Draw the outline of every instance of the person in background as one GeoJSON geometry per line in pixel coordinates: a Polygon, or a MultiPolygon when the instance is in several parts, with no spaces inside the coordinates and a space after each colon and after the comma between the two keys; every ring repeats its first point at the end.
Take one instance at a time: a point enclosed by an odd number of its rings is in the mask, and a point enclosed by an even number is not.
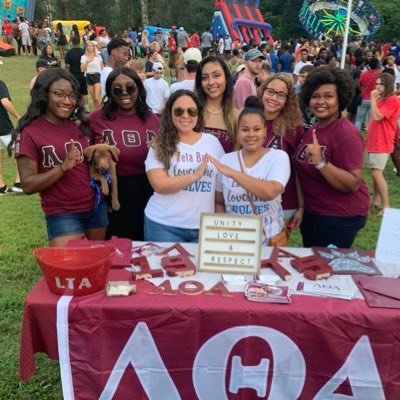
{"type": "Polygon", "coordinates": [[[73,38],[75,37],[79,38],[79,45],[80,43],[80,35],[78,27],[76,24],[73,24],[72,27],[72,29],[70,33],[69,43],[73,46],[73,38]]]}
{"type": "MultiPolygon", "coordinates": [[[[259,90],[258,96],[262,106],[266,122],[265,139],[263,143],[264,147],[282,150],[288,154],[289,159],[291,161],[297,148],[304,136],[302,116],[294,86],[293,81],[289,75],[284,73],[279,73],[269,76],[266,81],[262,84],[259,90]]],[[[298,228],[302,220],[304,209],[304,204],[302,192],[298,184],[295,171],[291,168],[290,176],[282,196],[282,204],[285,223],[288,228],[298,228]]]]}
{"type": "Polygon", "coordinates": [[[263,219],[263,245],[271,245],[270,240],[275,236],[280,234],[284,228],[284,221],[281,202],[281,195],[284,191],[290,175],[290,164],[288,155],[284,151],[271,148],[265,148],[263,144],[265,139],[265,118],[257,98],[251,97],[246,100],[245,106],[238,117],[238,140],[241,146],[241,150],[226,154],[219,160],[209,155],[210,162],[218,169],[221,185],[217,185],[216,200],[216,212],[225,212],[229,214],[262,215],[263,219]]]}
{"type": "Polygon", "coordinates": [[[32,46],[32,54],[35,56],[39,55],[38,54],[38,48],[37,43],[38,45],[37,30],[35,24],[33,21],[31,21],[27,24],[29,25],[29,29],[28,29],[31,42],[32,46]]]}
{"type": "Polygon", "coordinates": [[[14,128],[9,116],[10,113],[16,120],[20,120],[20,116],[13,104],[6,84],[0,79],[0,196],[12,192],[22,192],[19,174],[17,170],[13,187],[10,189],[5,183],[3,173],[3,160],[5,151],[11,142],[11,133],[14,128]]]}
{"type": "Polygon", "coordinates": [[[61,62],[58,59],[55,55],[54,52],[54,50],[51,44],[48,44],[47,46],[43,48],[42,52],[39,58],[47,61],[51,67],[60,67],[61,62]]]}
{"type": "Polygon", "coordinates": [[[295,65],[293,73],[293,76],[294,84],[297,85],[299,77],[300,71],[305,65],[313,65],[308,60],[308,49],[303,47],[300,51],[299,56],[300,56],[299,60],[295,65]]]}
{"type": "Polygon", "coordinates": [[[12,45],[13,43],[13,39],[12,24],[10,23],[8,18],[3,18],[3,23],[1,27],[3,39],[3,42],[12,45]]]}
{"type": "Polygon", "coordinates": [[[65,54],[65,46],[67,43],[67,39],[63,29],[63,26],[61,22],[58,22],[56,28],[55,35],[56,43],[60,52],[60,58],[64,60],[65,54]]]}
{"type": "Polygon", "coordinates": [[[14,38],[17,44],[17,53],[19,57],[21,55],[22,45],[21,31],[19,29],[20,20],[17,16],[13,21],[12,30],[13,34],[13,38],[14,38]]]}
{"type": "Polygon", "coordinates": [[[207,56],[210,49],[212,48],[213,38],[209,28],[208,28],[202,33],[201,38],[202,56],[205,57],[207,56]]]}
{"type": "MultiPolygon", "coordinates": [[[[373,195],[372,206],[379,208],[385,208],[389,207],[389,197],[388,186],[383,173],[389,156],[394,150],[394,145],[398,128],[398,121],[400,114],[400,100],[393,91],[395,77],[387,73],[381,73],[376,80],[375,88],[371,93],[371,115],[366,142],[366,149],[368,153],[368,164],[371,169],[371,174],[373,181],[373,186],[374,190],[373,195]]],[[[383,216],[382,209],[378,215],[383,216]]]]}
{"type": "Polygon", "coordinates": [[[359,80],[360,93],[362,100],[361,104],[357,107],[356,119],[355,124],[358,130],[361,130],[363,123],[365,119],[369,119],[370,110],[371,106],[371,93],[375,87],[375,83],[377,78],[380,73],[379,62],[377,59],[373,58],[368,62],[369,69],[361,73],[359,80]]]}
{"type": "Polygon", "coordinates": [[[347,118],[353,123],[355,123],[357,112],[358,106],[361,105],[362,100],[361,96],[360,83],[360,76],[365,65],[364,59],[360,57],[355,59],[355,67],[351,70],[350,74],[354,82],[355,86],[355,93],[353,97],[347,110],[347,118]]]}
{"type": "Polygon", "coordinates": [[[153,63],[153,77],[145,80],[144,85],[146,92],[146,102],[154,114],[160,115],[161,112],[167,100],[170,95],[170,89],[168,83],[164,80],[162,76],[164,71],[163,65],[159,62],[153,63]]]}
{"type": "Polygon", "coordinates": [[[153,77],[153,66],[156,61],[157,63],[157,56],[158,54],[156,50],[152,48],[150,48],[148,54],[148,59],[145,64],[145,73],[147,78],[149,78],[153,77]]]}
{"type": "Polygon", "coordinates": [[[116,236],[129,238],[133,240],[143,240],[143,229],[144,209],[153,191],[146,176],[144,165],[148,150],[148,143],[157,133],[159,129],[159,120],[151,111],[146,103],[146,93],[141,79],[132,69],[125,67],[114,69],[109,75],[106,84],[106,98],[101,109],[97,109],[89,115],[90,127],[94,134],[97,142],[103,142],[117,147],[121,152],[116,166],[117,174],[120,209],[109,214],[110,223],[106,237],[116,236]]]}
{"type": "Polygon", "coordinates": [[[235,48],[235,49],[232,50],[232,55],[228,62],[227,63],[229,67],[231,74],[232,77],[234,77],[236,73],[238,66],[242,64],[242,61],[240,57],[239,56],[239,50],[235,48]]]}
{"type": "Polygon", "coordinates": [[[183,52],[185,52],[187,48],[187,34],[182,26],[181,28],[180,26],[177,36],[177,46],[181,47],[183,52]]]}
{"type": "Polygon", "coordinates": [[[88,41],[86,45],[86,51],[81,55],[80,60],[80,71],[84,76],[87,87],[86,94],[88,90],[96,109],[101,106],[101,85],[100,80],[101,74],[103,67],[102,58],[98,55],[95,44],[91,41],[88,41]]]}
{"type": "Polygon", "coordinates": [[[202,131],[216,136],[221,144],[225,152],[232,152],[236,145],[237,118],[240,112],[233,106],[233,86],[228,66],[220,57],[210,56],[203,59],[200,63],[196,73],[195,90],[196,95],[203,110],[204,125],[202,131]]]}
{"type": "Polygon", "coordinates": [[[278,68],[279,72],[283,72],[285,73],[292,74],[294,69],[295,57],[289,52],[290,48],[290,46],[288,45],[284,45],[282,54],[279,57],[279,63],[278,68]]]}
{"type": "MultiPolygon", "coordinates": [[[[97,47],[99,48],[104,65],[105,64],[107,64],[109,55],[107,50],[107,46],[110,41],[107,31],[105,28],[104,28],[99,31],[99,35],[97,39],[97,47]]],[[[126,45],[129,46],[129,44],[126,45]]]]}
{"type": "Polygon", "coordinates": [[[271,74],[270,71],[270,66],[266,63],[263,62],[262,67],[258,75],[257,75],[255,83],[256,83],[257,88],[261,86],[263,82],[265,82],[271,74]]]}
{"type": "Polygon", "coordinates": [[[46,69],[51,67],[47,61],[43,59],[39,59],[36,63],[36,69],[37,75],[34,76],[30,82],[29,86],[29,90],[31,90],[33,87],[39,74],[46,70],[46,69]]]}
{"type": "Polygon", "coordinates": [[[31,45],[32,47],[29,30],[29,26],[24,17],[20,17],[20,22],[18,26],[21,33],[21,38],[23,51],[23,55],[27,55],[30,56],[32,55],[31,50],[31,45]]]}
{"type": "Polygon", "coordinates": [[[143,83],[146,79],[145,68],[145,64],[143,60],[144,59],[134,59],[130,66],[137,74],[140,78],[143,83]]]}
{"type": "Polygon", "coordinates": [[[234,104],[237,109],[243,108],[246,98],[250,96],[256,96],[257,92],[255,82],[256,76],[261,72],[262,65],[264,58],[261,52],[258,49],[254,48],[246,52],[244,57],[245,63],[245,67],[244,74],[236,81],[234,89],[234,104]]]}
{"type": "Polygon", "coordinates": [[[81,58],[84,54],[84,50],[80,46],[80,37],[75,34],[72,40],[72,48],[67,51],[65,58],[65,69],[71,73],[77,81],[79,85],[80,91],[85,112],[87,113],[89,112],[88,97],[88,89],[85,75],[81,70],[81,58]]]}
{"type": "Polygon", "coordinates": [[[309,74],[311,74],[315,69],[314,65],[305,65],[300,71],[299,75],[298,84],[295,88],[296,92],[298,96],[299,104],[303,117],[303,128],[304,132],[307,132],[311,125],[315,123],[315,119],[314,115],[310,111],[309,107],[304,104],[300,95],[301,94],[301,90],[309,74]]]}
{"type": "Polygon", "coordinates": [[[180,82],[174,83],[171,85],[170,90],[171,94],[178,90],[183,89],[189,90],[194,92],[195,86],[195,79],[198,66],[202,59],[201,51],[197,48],[188,48],[184,54],[184,62],[186,70],[186,79],[180,82]]]}
{"type": "Polygon", "coordinates": [[[106,66],[102,69],[100,78],[101,88],[101,97],[104,98],[105,92],[105,84],[108,76],[113,69],[118,68],[125,66],[129,61],[129,48],[126,42],[121,38],[115,38],[110,41],[107,46],[108,58],[108,62],[106,66]]]}
{"type": "Polygon", "coordinates": [[[85,237],[92,240],[104,240],[108,221],[107,204],[102,200],[96,208],[94,191],[90,185],[89,169],[83,157],[83,150],[90,145],[91,137],[86,120],[77,82],[69,72],[59,68],[49,68],[39,75],[31,92],[31,101],[26,114],[22,116],[13,132],[13,144],[15,141],[15,154],[21,179],[22,188],[26,194],[40,193],[42,209],[45,215],[48,237],[50,246],[65,247],[70,240],[85,237]]]}
{"type": "Polygon", "coordinates": [[[347,71],[332,67],[316,68],[308,77],[302,89],[301,96],[304,103],[316,117],[317,121],[306,133],[295,154],[293,161],[303,193],[305,210],[302,223],[300,228],[304,247],[335,245],[340,248],[350,248],[359,230],[365,225],[370,205],[368,188],[363,178],[363,140],[356,127],[346,118],[342,117],[342,113],[348,105],[354,93],[353,81],[347,71]]]}
{"type": "Polygon", "coordinates": [[[202,107],[193,93],[186,90],[179,90],[170,96],[162,113],[161,117],[159,134],[155,136],[151,144],[145,164],[148,177],[154,192],[145,209],[145,218],[144,233],[145,241],[164,242],[197,242],[199,237],[200,215],[203,212],[211,213],[215,211],[215,194],[217,170],[212,164],[208,164],[208,155],[218,159],[224,154],[222,147],[215,137],[201,132],[202,128],[202,107]]]}

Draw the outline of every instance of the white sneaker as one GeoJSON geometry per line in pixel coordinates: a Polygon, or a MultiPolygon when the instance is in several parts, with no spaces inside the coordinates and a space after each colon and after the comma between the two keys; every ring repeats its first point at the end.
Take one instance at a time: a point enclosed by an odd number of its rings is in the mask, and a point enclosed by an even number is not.
{"type": "Polygon", "coordinates": [[[22,186],[21,188],[21,183],[15,183],[11,190],[12,190],[12,192],[18,193],[22,193],[23,191],[22,186]]]}

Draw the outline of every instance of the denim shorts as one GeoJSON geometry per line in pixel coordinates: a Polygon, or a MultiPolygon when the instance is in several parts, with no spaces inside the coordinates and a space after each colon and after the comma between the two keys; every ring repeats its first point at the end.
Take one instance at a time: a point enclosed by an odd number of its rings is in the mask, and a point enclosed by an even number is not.
{"type": "Polygon", "coordinates": [[[95,212],[94,210],[86,212],[68,213],[52,215],[45,215],[47,227],[48,239],[51,240],[58,237],[82,233],[89,229],[106,227],[109,223],[108,216],[108,209],[107,202],[103,201],[95,212]]]}
{"type": "Polygon", "coordinates": [[[189,229],[169,226],[160,224],[149,219],[145,214],[144,219],[144,240],[154,242],[167,242],[198,243],[199,235],[199,229],[189,229]]]}

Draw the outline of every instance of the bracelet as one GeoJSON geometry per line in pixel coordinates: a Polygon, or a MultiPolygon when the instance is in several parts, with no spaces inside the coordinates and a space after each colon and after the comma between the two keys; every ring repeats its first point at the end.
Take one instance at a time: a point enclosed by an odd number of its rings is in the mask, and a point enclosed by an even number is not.
{"type": "Polygon", "coordinates": [[[64,175],[66,171],[64,170],[62,164],[60,164],[60,169],[63,175],[64,175]]]}
{"type": "Polygon", "coordinates": [[[324,158],[319,164],[315,165],[315,168],[319,170],[323,169],[328,163],[327,162],[324,158]]]}

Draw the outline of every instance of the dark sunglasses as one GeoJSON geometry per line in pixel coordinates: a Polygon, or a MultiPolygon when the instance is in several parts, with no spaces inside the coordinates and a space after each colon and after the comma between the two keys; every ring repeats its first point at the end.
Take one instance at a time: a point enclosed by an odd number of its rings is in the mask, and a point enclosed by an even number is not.
{"type": "Polygon", "coordinates": [[[186,110],[190,117],[197,117],[198,115],[198,109],[194,107],[190,107],[186,109],[184,108],[178,107],[174,109],[173,112],[176,117],[181,117],[185,112],[186,110]]]}
{"type": "Polygon", "coordinates": [[[119,87],[115,87],[112,89],[112,93],[113,95],[118,97],[120,96],[125,92],[129,95],[131,95],[137,91],[136,86],[132,85],[129,85],[124,88],[119,87]]]}

